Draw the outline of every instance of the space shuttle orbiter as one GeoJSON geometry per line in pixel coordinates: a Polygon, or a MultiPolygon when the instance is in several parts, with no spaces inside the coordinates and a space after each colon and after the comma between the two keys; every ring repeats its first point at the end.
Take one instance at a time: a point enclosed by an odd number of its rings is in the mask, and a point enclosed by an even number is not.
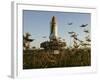
{"type": "Polygon", "coordinates": [[[57,40],[58,36],[57,25],[56,17],[54,16],[53,15],[50,25],[50,37],[49,35],[50,40],[57,40]]]}

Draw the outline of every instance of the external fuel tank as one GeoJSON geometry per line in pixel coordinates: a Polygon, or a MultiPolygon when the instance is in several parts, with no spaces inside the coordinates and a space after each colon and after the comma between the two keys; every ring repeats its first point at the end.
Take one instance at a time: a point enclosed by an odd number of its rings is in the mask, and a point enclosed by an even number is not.
{"type": "Polygon", "coordinates": [[[50,24],[50,37],[49,35],[50,40],[57,40],[58,34],[57,27],[57,23],[56,18],[57,17],[53,16],[50,24]]]}

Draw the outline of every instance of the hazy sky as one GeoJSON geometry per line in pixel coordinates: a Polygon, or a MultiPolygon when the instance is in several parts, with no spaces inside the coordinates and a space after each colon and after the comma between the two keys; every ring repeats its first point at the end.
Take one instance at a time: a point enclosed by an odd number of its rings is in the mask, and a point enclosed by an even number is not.
{"type": "Polygon", "coordinates": [[[85,33],[83,32],[84,30],[84,28],[79,27],[83,24],[88,24],[87,28],[90,30],[91,24],[91,15],[88,13],[82,13],[66,12],[62,12],[46,11],[41,11],[27,10],[23,10],[23,28],[24,32],[23,30],[24,34],[26,32],[28,32],[33,36],[29,37],[36,40],[32,42],[31,46],[35,46],[39,48],[41,42],[48,40],[49,40],[50,30],[50,23],[53,15],[54,16],[55,16],[57,21],[58,29],[58,34],[60,38],[61,36],[61,38],[66,40],[67,45],[71,44],[70,43],[70,34],[69,36],[68,32],[73,31],[77,32],[79,34],[78,37],[80,39],[84,39],[85,33]],[[69,22],[70,24],[70,22],[74,23],[72,25],[68,25],[69,22]],[[43,36],[47,36],[47,38],[43,38],[43,36]]]}

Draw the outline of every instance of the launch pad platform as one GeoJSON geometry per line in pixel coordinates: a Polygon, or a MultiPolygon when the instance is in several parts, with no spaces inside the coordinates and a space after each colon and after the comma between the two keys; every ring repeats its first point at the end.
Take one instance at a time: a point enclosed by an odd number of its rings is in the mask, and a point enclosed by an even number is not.
{"type": "Polygon", "coordinates": [[[59,40],[54,40],[52,41],[46,41],[41,43],[40,46],[40,47],[45,49],[48,50],[59,50],[65,47],[66,46],[66,42],[58,41],[59,40]]]}

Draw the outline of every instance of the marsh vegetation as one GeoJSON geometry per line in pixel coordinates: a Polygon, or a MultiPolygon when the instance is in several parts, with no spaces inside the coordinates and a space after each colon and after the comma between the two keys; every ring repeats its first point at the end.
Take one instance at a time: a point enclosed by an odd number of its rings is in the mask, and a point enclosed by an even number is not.
{"type": "Polygon", "coordinates": [[[74,67],[78,66],[76,67],[81,66],[91,66],[91,53],[90,55],[91,51],[90,48],[76,49],[72,48],[74,49],[68,49],[60,50],[59,54],[53,54],[53,51],[37,50],[28,50],[24,51],[23,58],[23,69],[29,69],[44,68],[53,68],[57,67],[55,68],[60,67],[74,67]]]}

